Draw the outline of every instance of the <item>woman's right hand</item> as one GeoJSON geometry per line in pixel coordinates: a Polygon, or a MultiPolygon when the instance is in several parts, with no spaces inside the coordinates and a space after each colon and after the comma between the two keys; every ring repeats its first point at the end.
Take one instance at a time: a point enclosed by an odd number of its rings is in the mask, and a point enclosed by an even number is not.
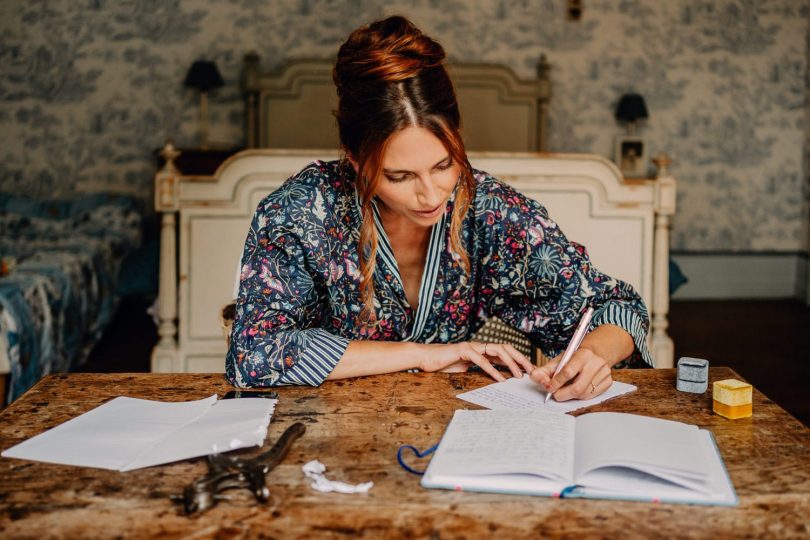
{"type": "Polygon", "coordinates": [[[469,341],[465,342],[446,344],[425,344],[421,360],[418,367],[424,372],[465,372],[471,365],[476,365],[497,381],[504,381],[505,377],[494,367],[500,365],[507,367],[514,377],[521,377],[524,373],[531,373],[535,366],[522,354],[509,344],[487,343],[469,341]]]}

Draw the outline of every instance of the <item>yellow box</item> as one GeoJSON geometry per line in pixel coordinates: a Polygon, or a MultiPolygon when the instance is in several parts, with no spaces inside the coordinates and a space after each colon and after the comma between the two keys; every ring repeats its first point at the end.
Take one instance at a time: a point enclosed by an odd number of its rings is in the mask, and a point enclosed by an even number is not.
{"type": "Polygon", "coordinates": [[[735,379],[727,379],[725,380],[717,381],[713,383],[713,410],[715,413],[730,419],[735,419],[748,417],[752,415],[752,385],[735,379]]]}
{"type": "Polygon", "coordinates": [[[732,420],[735,419],[744,418],[752,416],[752,404],[731,406],[723,404],[713,399],[713,411],[714,413],[732,420]]]}

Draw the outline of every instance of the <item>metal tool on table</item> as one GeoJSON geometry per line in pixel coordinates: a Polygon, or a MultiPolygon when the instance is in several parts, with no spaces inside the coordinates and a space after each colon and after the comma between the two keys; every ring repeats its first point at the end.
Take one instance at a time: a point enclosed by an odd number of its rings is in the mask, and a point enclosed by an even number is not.
{"type": "Polygon", "coordinates": [[[216,506],[220,500],[227,500],[220,493],[226,490],[238,488],[245,488],[250,490],[258,502],[267,502],[270,493],[266,483],[266,474],[280,463],[285,457],[294,441],[306,431],[305,425],[298,422],[288,427],[274,445],[267,451],[252,458],[244,458],[219,454],[208,455],[207,460],[209,472],[185,487],[182,495],[171,495],[172,500],[182,503],[185,514],[202,513],[216,506]]]}

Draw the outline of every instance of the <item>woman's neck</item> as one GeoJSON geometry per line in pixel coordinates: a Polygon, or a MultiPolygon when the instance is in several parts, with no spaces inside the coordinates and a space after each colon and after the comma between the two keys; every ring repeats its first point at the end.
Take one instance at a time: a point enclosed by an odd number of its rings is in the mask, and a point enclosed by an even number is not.
{"type": "Polygon", "coordinates": [[[407,300],[413,309],[417,309],[419,292],[426,259],[431,227],[422,227],[401,216],[393,215],[380,207],[380,217],[395,257],[407,300]]]}
{"type": "Polygon", "coordinates": [[[417,248],[422,252],[426,249],[428,241],[430,235],[431,227],[420,226],[407,218],[403,216],[392,213],[384,204],[379,204],[378,207],[381,221],[386,234],[391,242],[400,245],[417,248]]]}

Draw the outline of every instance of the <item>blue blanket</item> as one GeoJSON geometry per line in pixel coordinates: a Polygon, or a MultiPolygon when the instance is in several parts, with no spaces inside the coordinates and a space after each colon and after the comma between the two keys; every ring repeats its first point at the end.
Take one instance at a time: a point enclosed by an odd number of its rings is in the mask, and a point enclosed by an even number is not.
{"type": "Polygon", "coordinates": [[[45,201],[0,194],[0,258],[3,270],[0,279],[0,365],[8,362],[11,374],[8,401],[15,399],[47,373],[68,371],[84,362],[113,314],[117,300],[115,293],[121,260],[139,245],[141,238],[141,216],[133,200],[122,195],[100,194],[85,195],[75,199],[45,201]]]}

